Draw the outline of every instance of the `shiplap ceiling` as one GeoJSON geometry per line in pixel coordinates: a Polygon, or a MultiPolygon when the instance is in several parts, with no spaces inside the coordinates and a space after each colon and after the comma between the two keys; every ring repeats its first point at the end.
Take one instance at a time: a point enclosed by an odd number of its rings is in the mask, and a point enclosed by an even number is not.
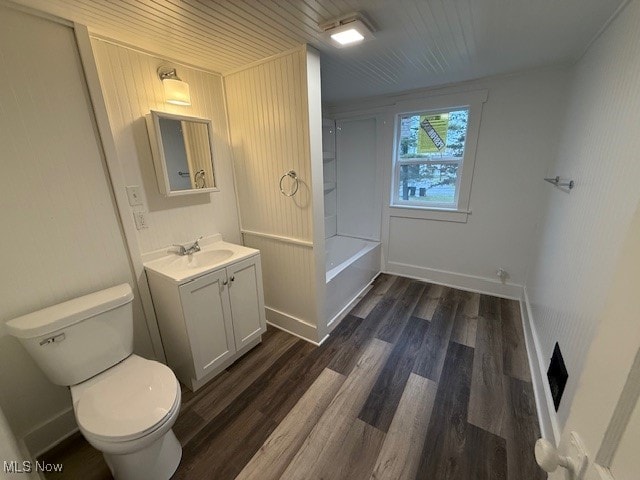
{"type": "Polygon", "coordinates": [[[318,48],[322,54],[323,99],[328,102],[443,84],[574,60],[578,58],[592,39],[624,0],[246,0],[18,0],[23,4],[87,25],[93,33],[210,70],[225,73],[306,42],[318,48]],[[354,11],[364,11],[377,28],[375,40],[347,49],[336,49],[323,42],[317,24],[354,11]]]}

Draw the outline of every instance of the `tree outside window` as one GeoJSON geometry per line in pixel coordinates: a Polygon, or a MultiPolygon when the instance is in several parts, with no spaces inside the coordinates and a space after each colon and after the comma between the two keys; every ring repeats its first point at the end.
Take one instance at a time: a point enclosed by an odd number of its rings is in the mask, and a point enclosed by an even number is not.
{"type": "Polygon", "coordinates": [[[468,122],[469,109],[458,109],[450,111],[418,113],[400,116],[397,168],[396,201],[411,204],[450,207],[456,205],[460,168],[464,154],[468,122]]]}

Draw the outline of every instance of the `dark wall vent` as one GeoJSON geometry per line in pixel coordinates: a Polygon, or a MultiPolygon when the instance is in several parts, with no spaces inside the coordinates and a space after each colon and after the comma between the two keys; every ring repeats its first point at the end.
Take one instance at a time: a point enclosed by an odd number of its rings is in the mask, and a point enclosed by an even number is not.
{"type": "Polygon", "coordinates": [[[547,377],[549,382],[550,388],[556,412],[558,410],[562,396],[564,392],[568,377],[567,370],[560,349],[559,344],[556,342],[547,373],[547,377]]]}

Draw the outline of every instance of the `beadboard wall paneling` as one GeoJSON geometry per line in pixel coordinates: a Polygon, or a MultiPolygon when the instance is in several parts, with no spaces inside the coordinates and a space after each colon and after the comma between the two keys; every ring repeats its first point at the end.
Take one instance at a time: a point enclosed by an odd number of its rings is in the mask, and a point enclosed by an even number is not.
{"type": "MultiPolygon", "coordinates": [[[[148,229],[139,230],[137,236],[142,254],[174,244],[191,241],[200,236],[221,233],[226,241],[241,242],[238,220],[222,78],[217,75],[185,67],[99,39],[91,38],[115,142],[127,185],[142,185],[145,205],[131,208],[132,215],[134,210],[147,210],[148,229]],[[218,192],[167,198],[160,194],[158,189],[144,116],[152,109],[211,119],[214,133],[213,148],[216,184],[220,188],[218,192]],[[165,102],[163,87],[157,75],[158,66],[167,64],[176,67],[178,74],[190,87],[192,105],[188,107],[175,106],[165,102]]],[[[115,188],[125,188],[121,185],[115,188]]]]}
{"type": "MultiPolygon", "coordinates": [[[[306,57],[304,49],[300,49],[287,55],[225,77],[234,161],[242,223],[242,229],[303,240],[312,241],[312,232],[308,117],[306,113],[306,92],[305,79],[306,57]],[[295,170],[299,179],[299,191],[292,197],[283,196],[279,188],[279,180],[288,170],[295,170]]],[[[292,187],[292,180],[285,178],[282,185],[288,192],[292,187]]]]}
{"type": "Polygon", "coordinates": [[[557,160],[546,175],[574,179],[577,186],[568,194],[547,184],[548,205],[541,223],[535,258],[528,276],[526,285],[543,358],[550,359],[555,342],[559,342],[568,369],[569,379],[558,414],[561,427],[565,423],[578,385],[587,353],[605,301],[624,237],[640,198],[638,153],[640,149],[640,93],[637,80],[640,76],[640,32],[637,27],[640,22],[640,1],[633,0],[593,45],[577,66],[557,160]]]}
{"type": "MultiPolygon", "coordinates": [[[[311,248],[316,246],[317,234],[324,235],[324,224],[314,232],[314,217],[313,204],[317,197],[320,210],[318,222],[322,223],[322,154],[320,142],[321,128],[319,88],[311,89],[307,83],[308,77],[319,84],[319,65],[307,64],[308,51],[302,48],[225,77],[230,129],[242,230],[245,234],[245,243],[262,251],[265,286],[265,304],[283,314],[276,317],[272,313],[268,319],[273,323],[314,341],[318,341],[322,328],[309,332],[308,325],[318,326],[319,313],[318,300],[323,295],[324,265],[324,253],[311,248]],[[289,170],[295,170],[299,179],[299,189],[294,196],[288,197],[282,194],[279,187],[280,178],[289,170]],[[318,114],[313,120],[317,127],[313,156],[309,124],[312,110],[318,114]],[[312,157],[317,161],[316,176],[317,187],[312,187],[312,157]],[[309,107],[311,94],[314,99],[314,110],[309,107]],[[285,239],[292,239],[307,246],[289,242],[285,239]],[[272,236],[268,240],[258,235],[272,236]],[[273,237],[285,237],[277,241],[273,237]]],[[[288,192],[292,187],[291,178],[284,178],[283,187],[288,192]]],[[[317,245],[322,251],[325,245],[317,245]]]]}
{"type": "Polygon", "coordinates": [[[439,85],[575,60],[622,0],[511,0],[507,2],[488,0],[427,1],[423,0],[298,0],[276,1],[252,0],[118,0],[16,0],[23,3],[87,25],[92,32],[223,74],[307,42],[322,51],[324,100],[333,102],[347,99],[439,85]],[[337,49],[325,41],[318,25],[356,11],[367,13],[375,28],[375,39],[352,49],[337,49]]]}
{"type": "Polygon", "coordinates": [[[202,170],[205,174],[201,177],[198,177],[198,181],[196,184],[196,177],[191,174],[191,188],[213,187],[215,185],[213,174],[209,160],[211,148],[206,127],[201,124],[197,124],[193,122],[182,122],[183,132],[183,138],[185,146],[187,160],[190,172],[198,172],[202,170]]]}
{"type": "MultiPolygon", "coordinates": [[[[2,227],[0,238],[0,306],[0,405],[17,437],[22,438],[50,422],[67,416],[72,406],[68,390],[50,383],[19,343],[5,332],[4,323],[11,318],[124,282],[137,286],[130,267],[100,146],[93,127],[94,122],[72,28],[0,6],[0,130],[1,172],[0,177],[0,223],[2,227]]],[[[148,358],[154,358],[149,336],[138,295],[134,300],[134,328],[136,352],[148,358]]],[[[58,431],[60,438],[70,431],[58,431]]]]}
{"type": "MultiPolygon", "coordinates": [[[[304,324],[309,325],[311,330],[316,330],[315,318],[311,309],[315,293],[316,284],[312,281],[315,269],[314,249],[311,247],[284,243],[280,241],[248,234],[244,234],[244,245],[261,250],[265,303],[267,310],[267,320],[271,323],[282,326],[295,333],[304,336],[305,330],[310,330],[304,324]],[[300,331],[281,323],[279,318],[271,314],[270,309],[280,312],[290,317],[293,324],[299,324],[300,331]]],[[[317,338],[309,338],[315,341],[317,338]]]]}

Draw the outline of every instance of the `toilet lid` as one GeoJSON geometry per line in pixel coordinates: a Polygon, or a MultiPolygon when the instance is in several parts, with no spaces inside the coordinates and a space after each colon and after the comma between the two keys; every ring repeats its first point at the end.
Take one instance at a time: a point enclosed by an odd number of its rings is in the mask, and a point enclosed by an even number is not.
{"type": "Polygon", "coordinates": [[[76,406],[76,417],[80,427],[91,434],[111,441],[131,439],[139,437],[163,421],[172,410],[176,401],[179,386],[173,372],[166,366],[157,362],[143,359],[134,355],[95,378],[93,384],[84,390],[76,406]]]}

